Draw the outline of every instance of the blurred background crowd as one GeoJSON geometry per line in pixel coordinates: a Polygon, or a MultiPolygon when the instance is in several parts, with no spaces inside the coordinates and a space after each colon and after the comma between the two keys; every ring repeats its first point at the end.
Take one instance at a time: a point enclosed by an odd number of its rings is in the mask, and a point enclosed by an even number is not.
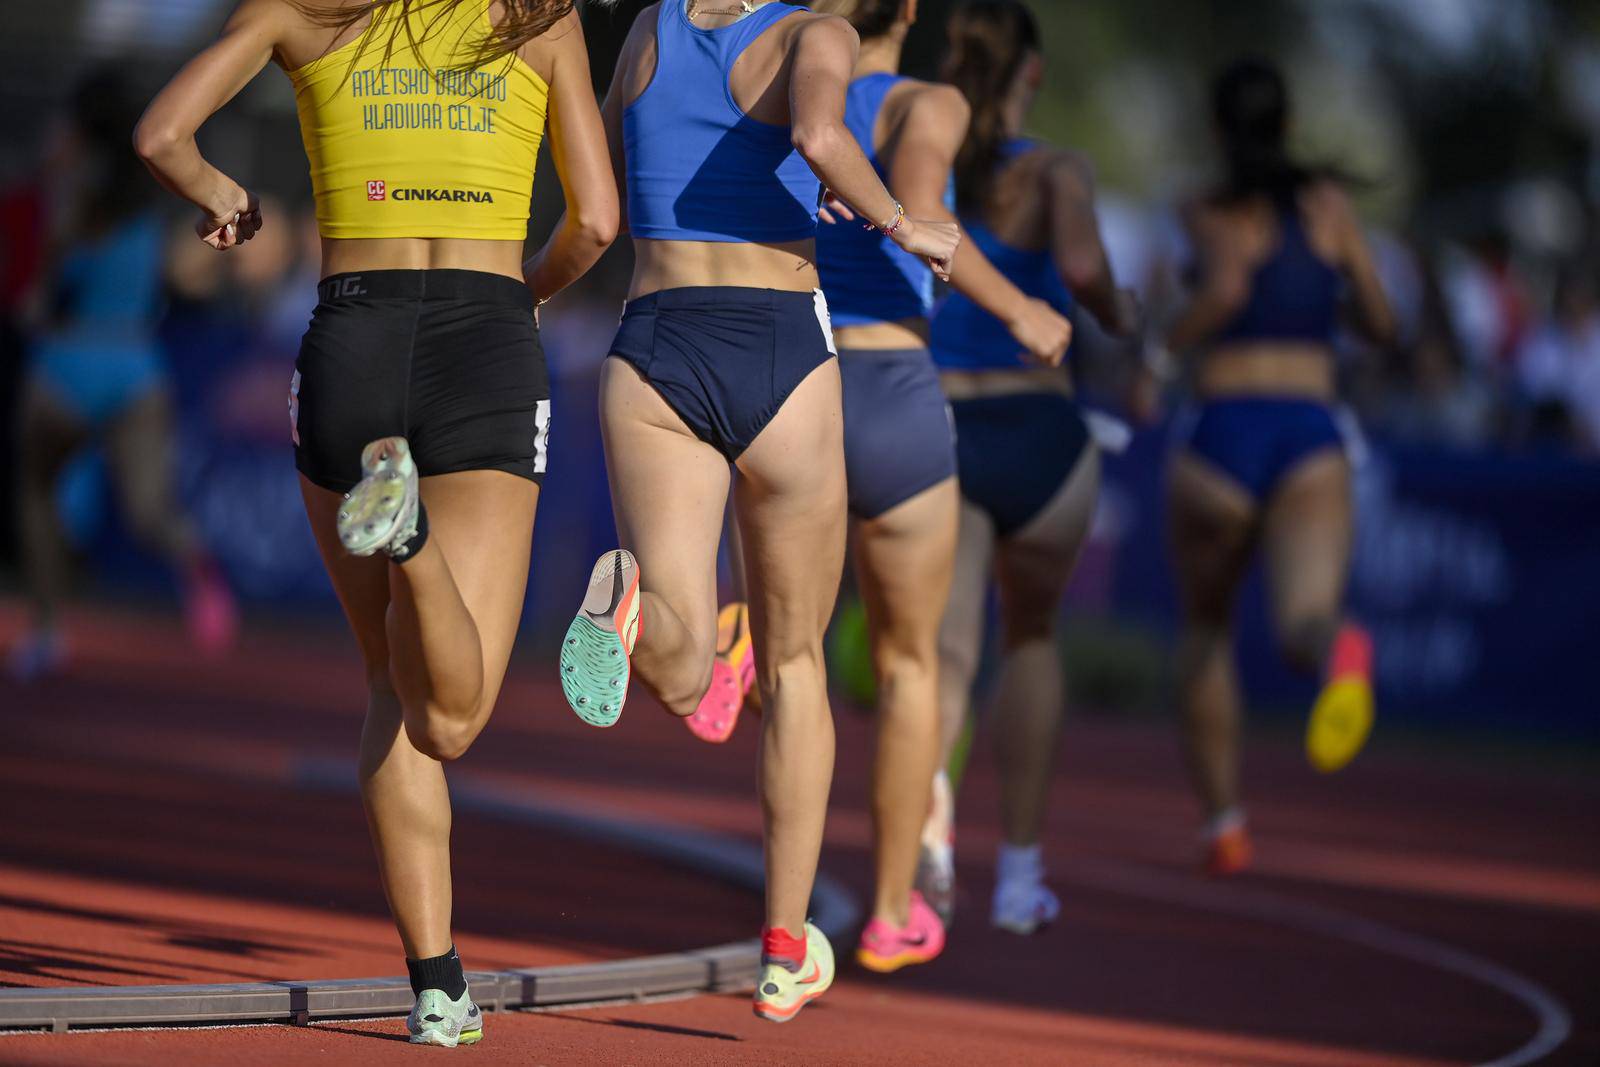
{"type": "MultiPolygon", "coordinates": [[[[1039,0],[1050,71],[1033,132],[1090,155],[1098,171],[1103,228],[1119,281],[1140,290],[1154,336],[1181,296],[1190,262],[1177,212],[1214,171],[1204,86],[1218,65],[1245,52],[1275,58],[1291,79],[1299,155],[1344,174],[1370,228],[1402,330],[1392,351],[1343,342],[1344,393],[1364,426],[1374,458],[1360,478],[1361,528],[1352,595],[1380,634],[1380,680],[1420,715],[1539,720],[1592,734],[1593,714],[1574,716],[1583,629],[1594,632],[1600,502],[1600,4],[1566,0],[1039,0]]],[[[190,220],[144,174],[128,147],[128,134],[148,95],[226,17],[230,0],[66,0],[10,7],[0,48],[0,403],[9,432],[0,440],[0,554],[16,574],[20,453],[30,370],[40,354],[112,313],[85,306],[72,252],[119,234],[120,341],[152,345],[171,385],[179,493],[207,558],[253,612],[329,598],[305,525],[288,448],[287,381],[314,298],[318,248],[291,90],[284,77],[260,77],[201,133],[208,156],[262,194],[266,227],[250,246],[220,257],[193,239],[190,220]]],[[[1157,489],[1168,405],[1146,416],[1127,455],[1112,463],[1102,515],[1069,609],[1104,620],[1075,652],[1092,703],[1156,701],[1160,636],[1170,621],[1170,585],[1151,562],[1162,556],[1157,489]]],[[[611,523],[590,399],[621,304],[630,255],[623,240],[582,286],[549,305],[543,319],[555,390],[552,473],[541,509],[534,583],[581,568],[611,523]]],[[[147,591],[163,582],[149,562],[165,538],[179,555],[203,551],[144,522],[117,474],[116,441],[75,450],[55,499],[72,547],[103,588],[147,591]]],[[[1077,351],[1086,394],[1117,412],[1138,354],[1099,337],[1082,321],[1077,351]]],[[[602,90],[639,0],[584,12],[598,90],[602,90]]],[[[936,76],[949,0],[926,0],[906,54],[908,73],[936,76]]],[[[1245,676],[1266,691],[1288,686],[1247,618],[1245,676]]],[[[543,166],[530,238],[537,241],[554,220],[560,194],[543,166]]],[[[531,643],[549,638],[537,589],[529,604],[531,643]]]]}

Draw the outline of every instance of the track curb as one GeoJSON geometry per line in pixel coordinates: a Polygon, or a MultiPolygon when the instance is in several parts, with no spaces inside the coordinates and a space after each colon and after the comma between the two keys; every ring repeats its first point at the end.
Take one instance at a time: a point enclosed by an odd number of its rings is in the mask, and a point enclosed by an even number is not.
{"type": "MultiPolygon", "coordinates": [[[[75,1027],[211,1023],[274,1022],[307,1025],[313,1020],[407,1014],[414,999],[407,979],[401,976],[359,979],[103,987],[58,987],[0,990],[0,1029],[48,1029],[61,1033],[75,1027]]],[[[699,949],[640,958],[468,974],[474,1000],[486,1011],[559,1006],[749,989],[759,966],[759,940],[752,939],[699,949]]],[[[465,780],[451,786],[454,811],[549,829],[656,859],[759,893],[765,881],[760,847],[723,834],[583,810],[521,791],[465,780]]],[[[860,907],[853,895],[834,879],[819,873],[812,901],[815,923],[833,940],[841,938],[859,921],[860,907]]],[[[325,791],[354,792],[356,775],[347,763],[309,759],[296,765],[292,776],[299,787],[325,791]]]]}

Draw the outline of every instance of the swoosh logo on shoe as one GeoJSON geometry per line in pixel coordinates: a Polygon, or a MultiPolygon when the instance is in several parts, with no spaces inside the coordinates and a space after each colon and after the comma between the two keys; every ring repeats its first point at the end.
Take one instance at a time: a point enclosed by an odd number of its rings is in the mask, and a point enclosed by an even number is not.
{"type": "Polygon", "coordinates": [[[813,960],[811,974],[808,976],[799,980],[799,984],[810,984],[819,980],[820,976],[820,966],[813,960]]]}
{"type": "Polygon", "coordinates": [[[915,948],[925,946],[928,940],[928,936],[924,933],[914,939],[910,938],[902,938],[903,943],[908,946],[915,948]]]}

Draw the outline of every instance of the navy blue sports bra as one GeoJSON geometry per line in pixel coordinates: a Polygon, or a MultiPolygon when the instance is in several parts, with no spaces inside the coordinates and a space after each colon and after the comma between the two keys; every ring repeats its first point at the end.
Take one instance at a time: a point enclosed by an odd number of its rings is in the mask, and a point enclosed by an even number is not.
{"type": "MultiPolygon", "coordinates": [[[[933,276],[925,261],[903,250],[889,237],[856,221],[819,226],[817,236],[817,263],[832,322],[836,327],[926,318],[933,308],[933,276]]],[[[854,80],[848,88],[845,121],[880,177],[887,185],[888,172],[874,145],[874,131],[886,96],[903,78],[896,74],[874,73],[854,80]]],[[[953,177],[946,193],[947,205],[954,205],[953,177]]]]}
{"type": "Polygon", "coordinates": [[[757,37],[788,15],[804,10],[776,1],[725,27],[705,30],[689,22],[683,0],[660,0],[656,36],[657,65],[649,86],[624,110],[623,123],[629,227],[634,237],[665,240],[778,243],[814,238],[820,182],[792,145],[790,127],[757,121],[742,111],[733,99],[728,77],[736,61],[757,37]]]}
{"type": "Polygon", "coordinates": [[[1338,270],[1317,255],[1311,247],[1298,209],[1290,204],[1279,210],[1280,243],[1276,251],[1255,269],[1247,302],[1217,336],[1217,342],[1286,340],[1331,344],[1337,330],[1342,278],[1338,270]]]}
{"type": "MultiPolygon", "coordinates": [[[[953,290],[935,312],[932,324],[930,346],[936,364],[943,369],[970,371],[1014,368],[1027,364],[1025,353],[1004,323],[962,294],[953,290]]],[[[1058,269],[1050,246],[1034,250],[1018,249],[1002,241],[978,217],[963,217],[962,223],[967,235],[1002,275],[1026,295],[1045,301],[1063,316],[1071,315],[1074,299],[1058,269]]],[[[1002,168],[1039,146],[1035,141],[1018,138],[1003,146],[1000,164],[1002,168]]]]}

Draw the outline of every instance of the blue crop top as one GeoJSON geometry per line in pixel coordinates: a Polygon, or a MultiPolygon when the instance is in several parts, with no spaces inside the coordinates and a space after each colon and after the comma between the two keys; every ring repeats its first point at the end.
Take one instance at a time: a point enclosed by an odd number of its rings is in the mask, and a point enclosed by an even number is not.
{"type": "Polygon", "coordinates": [[[767,29],[800,9],[777,1],[726,27],[705,30],[690,23],[682,0],[660,0],[656,36],[657,66],[649,86],[624,110],[623,123],[629,227],[634,237],[665,240],[780,243],[814,238],[820,182],[793,147],[790,127],[761,122],[744,113],[733,99],[728,77],[738,57],[767,29]]]}
{"type": "MultiPolygon", "coordinates": [[[[932,309],[934,276],[924,260],[903,250],[892,239],[855,221],[817,227],[817,263],[833,326],[848,326],[926,318],[932,309]]],[[[858,141],[881,179],[888,184],[888,172],[874,145],[874,131],[886,96],[903,78],[895,74],[875,73],[858,78],[849,85],[845,114],[846,125],[858,141]]],[[[946,195],[947,203],[953,203],[953,181],[946,195]]]]}
{"type": "MultiPolygon", "coordinates": [[[[930,346],[935,362],[942,368],[961,370],[1011,369],[1028,363],[1024,351],[1004,323],[959,292],[952,291],[936,312],[932,321],[930,346]]],[[[1028,296],[1043,300],[1065,317],[1069,315],[1075,302],[1056,265],[1052,249],[1022,250],[1002,242],[985,224],[975,218],[963,217],[962,223],[968,237],[1002,275],[1028,296]]],[[[1002,150],[1001,167],[1036,147],[1033,141],[1019,139],[1008,143],[1002,150]]]]}
{"type": "Polygon", "coordinates": [[[1331,344],[1337,328],[1342,279],[1340,272],[1317,255],[1311,247],[1297,208],[1288,204],[1279,211],[1280,238],[1277,250],[1255,269],[1247,302],[1217,336],[1216,342],[1270,340],[1302,341],[1331,344]]]}

